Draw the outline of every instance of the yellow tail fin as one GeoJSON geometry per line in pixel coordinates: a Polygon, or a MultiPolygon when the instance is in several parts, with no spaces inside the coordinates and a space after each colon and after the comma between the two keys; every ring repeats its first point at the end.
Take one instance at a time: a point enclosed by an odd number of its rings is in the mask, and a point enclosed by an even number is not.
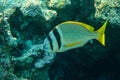
{"type": "Polygon", "coordinates": [[[105,46],[105,32],[104,34],[108,20],[106,21],[105,22],[101,28],[97,30],[98,34],[97,40],[103,45],[105,46]]]}

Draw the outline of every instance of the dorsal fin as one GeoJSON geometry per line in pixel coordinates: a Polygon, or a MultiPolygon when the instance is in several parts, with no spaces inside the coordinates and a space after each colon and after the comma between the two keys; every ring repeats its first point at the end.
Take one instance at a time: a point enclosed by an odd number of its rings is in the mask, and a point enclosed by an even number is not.
{"type": "Polygon", "coordinates": [[[67,21],[60,24],[70,23],[77,24],[91,31],[94,31],[94,28],[91,26],[87,24],[80,22],[71,21],[67,21]]]}

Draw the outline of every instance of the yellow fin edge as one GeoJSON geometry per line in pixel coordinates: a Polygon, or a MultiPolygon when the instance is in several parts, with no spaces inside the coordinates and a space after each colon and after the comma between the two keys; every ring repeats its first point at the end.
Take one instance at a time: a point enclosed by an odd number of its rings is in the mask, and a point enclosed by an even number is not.
{"type": "Polygon", "coordinates": [[[91,26],[87,24],[80,22],[71,21],[67,21],[60,24],[70,23],[77,24],[91,31],[94,31],[94,28],[91,26]]]}
{"type": "Polygon", "coordinates": [[[64,47],[70,47],[74,46],[78,44],[81,44],[81,42],[73,42],[75,43],[65,44],[64,47]]]}
{"type": "Polygon", "coordinates": [[[104,34],[100,36],[99,36],[98,40],[104,47],[105,45],[105,34],[104,34]]]}

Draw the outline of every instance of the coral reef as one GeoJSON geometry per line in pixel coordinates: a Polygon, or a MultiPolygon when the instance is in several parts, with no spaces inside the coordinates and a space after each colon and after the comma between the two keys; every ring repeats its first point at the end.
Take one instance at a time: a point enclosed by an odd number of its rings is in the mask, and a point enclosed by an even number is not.
{"type": "Polygon", "coordinates": [[[45,66],[47,64],[51,64],[49,63],[53,62],[54,56],[55,58],[55,53],[53,52],[45,52],[47,51],[43,52],[42,52],[41,48],[42,49],[41,47],[43,46],[39,45],[31,45],[31,48],[23,53],[23,55],[17,58],[13,57],[12,60],[13,61],[18,61],[16,60],[21,61],[27,61],[27,63],[31,62],[29,63],[33,62],[31,60],[32,60],[34,59],[30,59],[31,57],[29,56],[34,56],[35,57],[36,55],[37,59],[36,59],[34,64],[35,68],[41,68],[45,66]],[[27,57],[28,59],[27,60],[25,60],[27,57]],[[30,61],[28,61],[28,60],[29,59],[30,61]]]}
{"type": "Polygon", "coordinates": [[[4,13],[4,15],[8,17],[14,13],[15,12],[15,8],[18,7],[20,7],[21,3],[22,4],[21,0],[16,0],[18,1],[14,0],[0,0],[0,13],[4,13]]]}
{"type": "Polygon", "coordinates": [[[95,0],[94,5],[96,9],[95,16],[96,18],[104,20],[108,19],[111,24],[114,24],[119,25],[120,23],[120,15],[119,17],[120,13],[120,0],[95,0]]]}
{"type": "Polygon", "coordinates": [[[11,79],[15,80],[19,79],[17,77],[13,72],[14,71],[13,67],[10,56],[8,53],[1,52],[3,53],[0,52],[0,80],[11,80],[11,79]]]}
{"type": "Polygon", "coordinates": [[[8,49],[6,49],[8,52],[11,47],[16,47],[17,45],[17,41],[15,37],[13,37],[13,36],[10,29],[10,25],[7,20],[8,18],[1,13],[0,22],[0,35],[1,45],[0,43],[1,46],[0,47],[1,51],[0,52],[7,52],[3,50],[5,50],[6,47],[8,49]]]}
{"type": "MultiPolygon", "coordinates": [[[[16,68],[26,68],[23,66],[30,66],[33,65],[33,68],[42,68],[43,69],[36,73],[35,76],[37,73],[41,74],[41,77],[38,78],[38,80],[48,80],[47,71],[47,69],[45,69],[43,68],[46,65],[48,65],[47,67],[49,67],[49,64],[52,63],[55,55],[55,53],[44,52],[40,51],[41,47],[40,44],[36,45],[34,45],[32,44],[39,43],[41,42],[39,41],[44,39],[40,38],[36,40],[26,39],[31,35],[26,34],[25,30],[24,30],[27,25],[28,27],[30,22],[35,20],[35,17],[37,21],[39,20],[43,22],[50,20],[54,20],[52,19],[57,15],[56,12],[56,11],[47,9],[46,0],[44,1],[39,0],[35,1],[29,0],[22,0],[24,1],[18,0],[1,0],[0,3],[0,42],[0,64],[2,64],[0,71],[2,75],[0,75],[0,79],[3,80],[3,79],[10,80],[8,79],[17,80],[21,80],[29,78],[31,78],[30,74],[27,75],[29,76],[24,77],[22,76],[26,75],[26,72],[30,72],[31,71],[30,67],[27,69],[29,70],[22,70],[20,71],[24,73],[23,74],[19,74],[20,72],[15,70],[19,70],[16,68]],[[32,18],[27,18],[27,16],[31,17],[32,18]],[[4,55],[8,57],[3,57],[4,55]],[[25,46],[23,49],[22,46],[25,46]],[[19,65],[19,66],[16,65],[20,64],[19,65]],[[29,65],[30,63],[31,65],[29,65]],[[7,69],[6,67],[7,65],[7,69]],[[24,4],[25,3],[27,4],[24,4]],[[24,31],[21,31],[22,30],[24,31]],[[24,35],[25,34],[27,35],[24,35]]],[[[34,37],[39,36],[37,35],[33,37],[36,38],[34,37]]],[[[44,25],[46,24],[41,24],[44,25]]]]}

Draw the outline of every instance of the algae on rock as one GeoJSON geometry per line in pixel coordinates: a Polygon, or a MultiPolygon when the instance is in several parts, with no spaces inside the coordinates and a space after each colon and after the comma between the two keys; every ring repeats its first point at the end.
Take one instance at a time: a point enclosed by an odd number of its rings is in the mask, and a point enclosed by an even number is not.
{"type": "Polygon", "coordinates": [[[71,3],[71,1],[69,0],[50,0],[48,3],[48,5],[49,7],[58,9],[65,8],[65,6],[72,4],[71,3]]]}

